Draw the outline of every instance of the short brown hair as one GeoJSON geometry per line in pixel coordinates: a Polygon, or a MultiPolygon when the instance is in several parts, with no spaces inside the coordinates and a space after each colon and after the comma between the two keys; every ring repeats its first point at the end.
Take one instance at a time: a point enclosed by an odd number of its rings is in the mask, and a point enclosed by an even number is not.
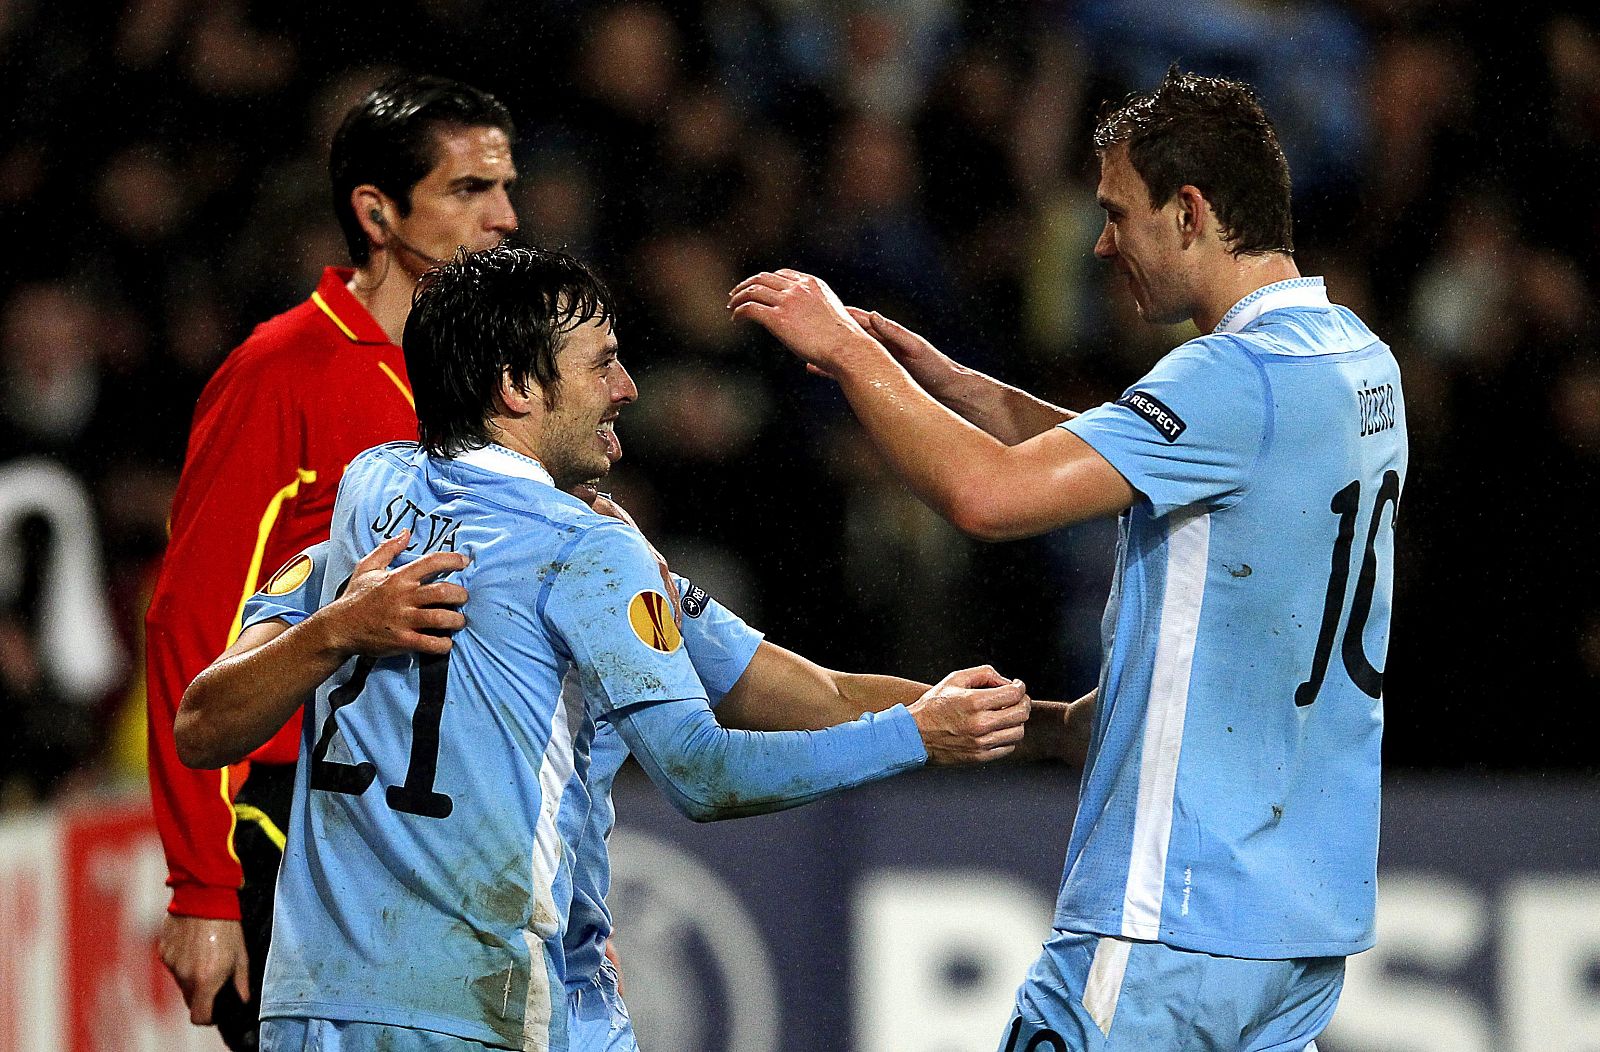
{"type": "Polygon", "coordinates": [[[1293,253],[1289,166],[1272,125],[1249,86],[1240,82],[1180,72],[1174,65],[1154,90],[1129,96],[1119,104],[1107,107],[1094,132],[1094,147],[1101,153],[1126,143],[1131,165],[1147,186],[1153,208],[1167,204],[1183,185],[1195,185],[1211,204],[1233,255],[1293,253]]]}

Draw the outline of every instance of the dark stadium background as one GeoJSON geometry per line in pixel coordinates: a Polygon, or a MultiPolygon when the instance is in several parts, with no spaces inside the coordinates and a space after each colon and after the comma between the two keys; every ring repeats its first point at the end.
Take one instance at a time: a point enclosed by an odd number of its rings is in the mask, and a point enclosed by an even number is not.
{"type": "Polygon", "coordinates": [[[1393,345],[1405,376],[1413,459],[1399,518],[1396,612],[1386,682],[1386,758],[1393,773],[1445,772],[1455,785],[1593,785],[1597,748],[1589,720],[1600,695],[1600,578],[1593,510],[1600,505],[1600,371],[1594,301],[1600,264],[1600,25],[1589,4],[1426,1],[1154,0],[612,3],[434,0],[378,5],[190,0],[59,3],[13,0],[0,6],[0,466],[39,456],[61,464],[89,493],[123,675],[94,699],[66,698],[49,676],[37,601],[51,538],[33,518],[11,523],[0,581],[0,700],[9,721],[0,754],[0,808],[12,815],[143,782],[139,628],[194,402],[208,375],[254,324],[302,300],[324,264],[345,262],[326,197],[326,142],[341,113],[366,89],[396,68],[454,75],[497,93],[518,119],[522,236],[593,260],[620,294],[623,354],[643,393],[619,425],[626,455],[613,487],[676,567],[786,645],[831,666],[929,677],[982,660],[1027,680],[1035,696],[1073,697],[1092,687],[1111,536],[1098,525],[999,547],[965,541],[889,479],[833,389],[722,309],[727,289],[752,270],[793,264],[826,276],[845,299],[903,320],[961,360],[1075,408],[1110,399],[1187,332],[1146,328],[1089,252],[1100,224],[1087,131],[1101,101],[1153,83],[1170,62],[1256,83],[1295,170],[1298,261],[1393,345]]]}

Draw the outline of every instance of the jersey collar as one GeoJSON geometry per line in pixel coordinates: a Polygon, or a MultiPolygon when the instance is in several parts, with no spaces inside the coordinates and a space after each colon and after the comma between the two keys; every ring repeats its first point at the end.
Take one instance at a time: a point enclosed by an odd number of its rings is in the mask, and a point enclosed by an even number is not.
{"type": "Polygon", "coordinates": [[[467,450],[454,457],[455,461],[494,473],[536,481],[554,487],[553,478],[538,461],[496,444],[491,444],[480,448],[467,450]]]}
{"type": "Polygon", "coordinates": [[[391,345],[388,335],[382,327],[348,289],[347,284],[354,272],[349,268],[326,267],[311,300],[351,343],[391,345]]]}
{"type": "Polygon", "coordinates": [[[1327,307],[1332,306],[1326,294],[1324,279],[1320,277],[1299,277],[1266,285],[1254,291],[1236,303],[1223,317],[1216,327],[1215,332],[1238,333],[1269,311],[1299,307],[1327,307]]]}

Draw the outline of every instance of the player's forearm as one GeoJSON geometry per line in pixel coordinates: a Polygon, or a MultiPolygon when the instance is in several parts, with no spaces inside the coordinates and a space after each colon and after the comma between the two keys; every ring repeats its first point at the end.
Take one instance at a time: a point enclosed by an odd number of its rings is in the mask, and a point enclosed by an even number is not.
{"type": "Polygon", "coordinates": [[[916,723],[903,708],[824,730],[760,733],[722,728],[703,704],[686,701],[642,706],[618,719],[618,729],[649,776],[683,815],[700,822],[764,814],[791,808],[924,764],[927,756],[916,723]]]}
{"type": "Polygon", "coordinates": [[[1054,760],[1080,767],[1085,763],[1089,743],[1097,691],[1093,691],[1073,703],[1042,701],[1034,701],[1027,723],[1023,741],[1011,758],[1016,761],[1033,761],[1054,760]]]}
{"type": "Polygon", "coordinates": [[[882,712],[896,705],[911,705],[929,689],[930,685],[898,677],[861,673],[836,673],[830,673],[834,678],[839,701],[838,711],[849,712],[847,719],[854,719],[864,712],[882,712]]]}
{"type": "Polygon", "coordinates": [[[1076,416],[1075,412],[1064,409],[978,371],[955,365],[938,386],[926,388],[936,399],[966,420],[1007,445],[1016,445],[1076,416]]]}
{"type": "Polygon", "coordinates": [[[875,312],[845,308],[860,328],[886,348],[920,386],[945,406],[1007,445],[1019,444],[1077,415],[977,371],[962,365],[910,329],[875,312]]]}
{"type": "Polygon", "coordinates": [[[350,654],[337,644],[321,618],[312,617],[289,629],[277,621],[251,627],[233,648],[201,673],[186,690],[174,726],[179,758],[190,767],[215,768],[237,763],[268,741],[328,676],[334,674],[350,654]]]}
{"type": "Polygon", "coordinates": [[[716,720],[726,728],[757,731],[818,730],[855,720],[864,712],[879,712],[900,704],[911,705],[929,688],[925,685],[896,677],[835,672],[768,641],[762,641],[744,672],[716,709],[716,720]]]}
{"type": "Polygon", "coordinates": [[[744,719],[737,721],[722,718],[726,702],[717,709],[718,722],[730,728],[767,731],[784,730],[821,730],[858,719],[865,712],[883,712],[897,705],[911,705],[929,689],[928,685],[891,676],[843,673],[820,669],[819,681],[812,690],[777,692],[765,698],[758,717],[748,707],[743,710],[744,719]]]}
{"type": "Polygon", "coordinates": [[[903,368],[873,342],[870,349],[843,357],[848,363],[831,369],[862,425],[894,469],[924,502],[965,532],[984,539],[999,539],[990,533],[991,493],[1011,485],[1007,445],[951,411],[915,382],[903,368]]]}
{"type": "Polygon", "coordinates": [[[313,596],[320,593],[326,545],[316,545],[296,558],[308,566],[296,587],[273,596],[257,595],[246,604],[246,614],[253,622],[224,654],[195,679],[186,692],[177,720],[178,747],[186,764],[216,766],[236,762],[269,740],[316,689],[350,657],[360,654],[376,657],[408,650],[441,654],[450,648],[449,634],[464,625],[464,617],[455,609],[466,602],[466,593],[457,583],[429,582],[431,577],[465,568],[466,556],[443,551],[425,555],[394,572],[386,569],[410,541],[410,530],[403,530],[357,561],[339,599],[317,610],[313,596]],[[304,617],[291,628],[285,622],[304,617]]]}

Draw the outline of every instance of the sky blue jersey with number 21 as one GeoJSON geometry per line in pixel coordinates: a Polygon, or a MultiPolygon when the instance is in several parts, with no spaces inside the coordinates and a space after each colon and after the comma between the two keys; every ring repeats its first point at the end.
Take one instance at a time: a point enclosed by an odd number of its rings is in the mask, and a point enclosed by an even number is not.
{"type": "Polygon", "coordinates": [[[902,706],[821,732],[751,733],[717,726],[668,604],[656,564],[637,532],[555,489],[537,463],[495,446],[446,460],[399,442],[365,452],[346,471],[334,515],[320,602],[332,601],[358,560],[386,537],[411,528],[412,545],[400,562],[437,550],[463,551],[472,561],[457,577],[468,590],[467,620],[449,655],[354,659],[321,688],[308,710],[263,996],[262,1016],[368,1021],[438,1031],[500,1047],[541,1050],[566,1047],[565,946],[577,831],[586,827],[591,801],[586,782],[597,726],[608,723],[677,808],[700,820],[776,811],[921,764],[926,758],[914,721],[902,706]]]}
{"type": "MultiPolygon", "coordinates": [[[[611,857],[605,844],[617,819],[610,791],[630,752],[615,727],[603,721],[595,726],[584,783],[590,803],[587,816],[567,808],[562,817],[571,821],[559,833],[573,849],[573,897],[566,913],[566,986],[580,986],[592,982],[605,954],[606,940],[611,937],[611,911],[606,908],[606,894],[611,891],[611,857]]],[[[674,576],[683,610],[683,646],[714,708],[745,673],[763,635],[692,582],[674,576]]],[[[328,558],[328,542],[324,540],[292,559],[245,605],[244,628],[274,619],[294,626],[311,616],[322,599],[322,584],[328,558]]],[[[576,679],[570,677],[563,686],[576,690],[576,679]]]]}
{"type": "MultiPolygon", "coordinates": [[[[588,749],[587,770],[582,779],[590,804],[586,815],[572,808],[564,809],[560,836],[573,847],[571,895],[565,938],[565,979],[568,987],[588,985],[599,971],[613,927],[606,899],[612,881],[608,843],[616,818],[610,791],[629,754],[627,744],[611,723],[600,721],[588,749]]],[[[714,708],[744,675],[764,636],[692,582],[675,576],[683,613],[682,628],[683,645],[714,708]]],[[[245,628],[275,619],[294,626],[312,614],[320,605],[329,544],[321,541],[293,559],[247,602],[241,624],[245,628]]],[[[577,689],[576,677],[569,677],[563,689],[577,689]]]]}
{"type": "Polygon", "coordinates": [[[1102,628],[1104,656],[1093,735],[1055,917],[1059,929],[1153,941],[1221,956],[1285,958],[1350,954],[1373,943],[1379,808],[1379,752],[1394,565],[1394,527],[1407,467],[1406,423],[1397,364],[1390,350],[1347,309],[1329,304],[1320,278],[1299,278],[1267,286],[1235,305],[1215,331],[1177,347],[1120,398],[1061,425],[1087,442],[1127,479],[1139,496],[1120,521],[1116,573],[1102,628]]]}

